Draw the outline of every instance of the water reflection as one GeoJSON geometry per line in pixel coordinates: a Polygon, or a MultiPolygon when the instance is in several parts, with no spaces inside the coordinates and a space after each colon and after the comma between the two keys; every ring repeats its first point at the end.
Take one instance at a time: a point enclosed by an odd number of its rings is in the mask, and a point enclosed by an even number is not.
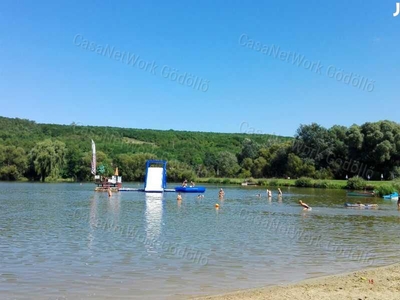
{"type": "Polygon", "coordinates": [[[328,275],[329,273],[344,272],[369,265],[371,257],[377,265],[397,261],[400,248],[399,230],[400,220],[396,203],[375,199],[379,206],[379,210],[354,210],[345,208],[344,203],[353,200],[346,197],[345,191],[302,189],[293,188],[285,192],[281,204],[278,198],[254,197],[261,189],[230,188],[225,202],[216,197],[220,187],[209,187],[204,200],[186,193],[181,203],[176,200],[177,194],[114,193],[110,199],[106,193],[94,193],[92,186],[67,185],[61,184],[44,185],[23,184],[13,185],[0,183],[3,192],[0,196],[0,267],[0,288],[3,299],[54,299],[63,296],[80,299],[130,298],[135,299],[176,299],[180,296],[218,293],[222,290],[247,288],[302,279],[314,274],[328,275]],[[303,211],[297,202],[301,198],[313,207],[313,211],[303,211]],[[197,257],[207,258],[208,264],[198,263],[197,257]],[[19,283],[10,280],[14,273],[19,283]],[[191,259],[193,250],[197,259],[191,259]],[[220,209],[214,207],[219,203],[220,209]]]}
{"type": "Polygon", "coordinates": [[[98,214],[97,210],[98,206],[98,201],[99,193],[96,192],[90,199],[89,223],[90,230],[88,232],[87,242],[87,246],[90,251],[92,251],[93,244],[95,235],[94,236],[95,227],[97,226],[98,220],[98,214]]]}
{"type": "Polygon", "coordinates": [[[119,192],[115,193],[113,193],[108,199],[108,207],[110,211],[113,215],[115,219],[119,219],[118,218],[120,211],[120,207],[121,193],[119,192]]]}
{"type": "Polygon", "coordinates": [[[163,211],[163,193],[145,193],[146,201],[146,205],[145,218],[146,222],[145,227],[146,237],[148,241],[158,240],[160,236],[161,232],[162,219],[163,211]]]}
{"type": "Polygon", "coordinates": [[[89,222],[90,228],[93,230],[96,225],[98,221],[98,215],[97,208],[98,210],[99,193],[96,192],[90,199],[90,207],[89,222]]]}

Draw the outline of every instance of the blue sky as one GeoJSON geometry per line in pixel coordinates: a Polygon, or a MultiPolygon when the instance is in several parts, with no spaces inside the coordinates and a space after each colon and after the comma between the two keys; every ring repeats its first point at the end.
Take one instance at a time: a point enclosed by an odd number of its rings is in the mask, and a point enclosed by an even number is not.
{"type": "Polygon", "coordinates": [[[324,1],[224,1],[217,0],[185,1],[3,1],[0,6],[0,115],[34,120],[43,123],[98,125],[139,128],[224,132],[258,132],[292,136],[300,125],[315,122],[327,127],[337,124],[346,126],[385,119],[399,121],[398,99],[400,76],[400,16],[393,17],[397,1],[380,0],[324,1]],[[350,78],[364,78],[364,85],[357,87],[344,83],[345,74],[350,78]],[[276,51],[262,53],[252,48],[252,41],[276,51]],[[303,57],[299,67],[292,61],[293,56],[303,57]],[[197,78],[197,86],[193,87],[189,78],[197,78]],[[175,75],[179,75],[184,84],[174,81],[175,75]],[[103,52],[107,44],[113,53],[103,52]],[[319,73],[315,68],[319,62],[319,73]]]}

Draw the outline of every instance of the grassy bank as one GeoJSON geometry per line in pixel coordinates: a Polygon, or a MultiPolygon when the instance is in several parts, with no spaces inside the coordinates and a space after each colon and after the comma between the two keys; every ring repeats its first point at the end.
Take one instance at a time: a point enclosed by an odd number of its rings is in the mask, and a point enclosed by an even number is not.
{"type": "MultiPolygon", "coordinates": [[[[366,181],[361,178],[352,178],[348,180],[321,180],[304,177],[296,179],[280,179],[274,178],[266,179],[268,178],[252,179],[247,181],[251,186],[268,187],[303,187],[314,188],[337,189],[362,190],[375,191],[380,196],[387,195],[400,190],[400,179],[389,181],[366,181]]],[[[207,184],[226,185],[241,185],[245,180],[241,178],[196,178],[195,182],[197,185],[207,183],[207,184]]],[[[55,179],[50,177],[45,181],[48,183],[64,183],[69,182],[71,183],[76,182],[72,179],[55,179]]],[[[24,182],[29,181],[25,178],[19,182],[24,182]]]]}
{"type": "MultiPolygon", "coordinates": [[[[278,179],[274,178],[268,179],[263,178],[259,179],[254,179],[247,181],[258,186],[273,187],[307,187],[316,188],[339,189],[350,189],[348,180],[320,180],[308,178],[290,179],[278,179]]],[[[354,188],[354,189],[377,190],[382,190],[383,194],[384,192],[390,193],[389,189],[390,190],[400,190],[400,181],[364,181],[359,188],[354,188]]],[[[222,184],[232,184],[239,185],[246,180],[239,178],[197,178],[195,182],[199,183],[222,184]]]]}

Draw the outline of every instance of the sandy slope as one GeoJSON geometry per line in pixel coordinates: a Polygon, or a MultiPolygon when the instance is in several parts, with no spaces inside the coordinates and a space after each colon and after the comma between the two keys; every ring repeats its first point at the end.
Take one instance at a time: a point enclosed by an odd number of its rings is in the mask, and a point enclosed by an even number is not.
{"type": "Polygon", "coordinates": [[[388,266],[354,272],[348,274],[331,276],[307,280],[301,282],[293,285],[272,287],[247,290],[221,295],[198,298],[194,299],[230,300],[243,299],[250,299],[299,300],[333,300],[352,299],[373,300],[371,299],[382,300],[387,299],[400,300],[400,264],[397,264],[388,266]]]}

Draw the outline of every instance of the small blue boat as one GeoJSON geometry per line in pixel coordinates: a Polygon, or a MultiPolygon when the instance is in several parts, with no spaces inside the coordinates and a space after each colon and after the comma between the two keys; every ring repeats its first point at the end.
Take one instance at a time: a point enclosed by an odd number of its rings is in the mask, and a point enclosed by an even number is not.
{"type": "Polygon", "coordinates": [[[179,186],[174,188],[176,192],[187,193],[204,193],[206,189],[207,188],[199,186],[197,187],[185,187],[179,186]]]}
{"type": "Polygon", "coordinates": [[[366,197],[374,197],[375,195],[375,193],[373,192],[354,191],[350,192],[347,192],[347,196],[351,196],[366,197]]]}
{"type": "Polygon", "coordinates": [[[396,192],[392,193],[393,194],[383,196],[384,199],[387,200],[398,200],[399,198],[399,196],[397,192],[396,192]]]}

